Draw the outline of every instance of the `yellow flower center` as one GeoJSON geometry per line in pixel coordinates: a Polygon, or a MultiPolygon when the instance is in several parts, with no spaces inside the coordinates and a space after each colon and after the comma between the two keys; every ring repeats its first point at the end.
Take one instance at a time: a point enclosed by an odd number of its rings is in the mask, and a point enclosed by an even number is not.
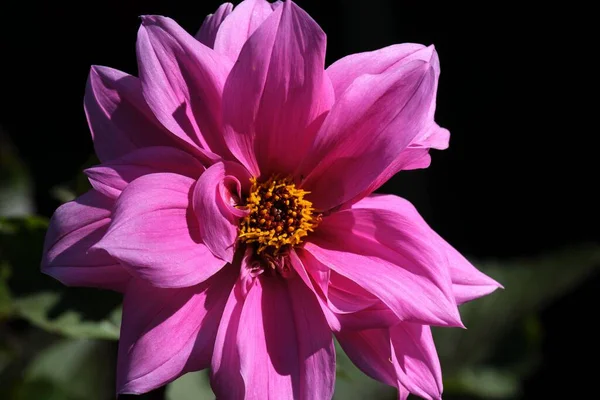
{"type": "Polygon", "coordinates": [[[297,188],[290,178],[280,178],[274,176],[259,184],[255,178],[251,178],[252,186],[245,206],[251,213],[240,220],[239,240],[247,244],[254,244],[256,248],[256,253],[268,256],[276,256],[293,246],[300,244],[307,235],[316,228],[321,219],[321,215],[315,212],[311,202],[304,198],[309,192],[297,188]]]}

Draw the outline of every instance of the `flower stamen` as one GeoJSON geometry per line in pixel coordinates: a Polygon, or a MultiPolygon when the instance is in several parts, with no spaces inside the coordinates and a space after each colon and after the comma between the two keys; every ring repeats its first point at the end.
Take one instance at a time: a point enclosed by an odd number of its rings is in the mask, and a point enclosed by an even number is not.
{"type": "Polygon", "coordinates": [[[249,214],[240,221],[239,239],[246,244],[256,244],[256,254],[266,253],[271,256],[276,256],[294,246],[301,244],[304,238],[315,229],[321,219],[321,214],[316,212],[310,201],[304,198],[310,192],[297,188],[291,178],[281,178],[273,176],[261,184],[255,178],[251,178],[252,185],[245,206],[249,210],[249,214]]]}

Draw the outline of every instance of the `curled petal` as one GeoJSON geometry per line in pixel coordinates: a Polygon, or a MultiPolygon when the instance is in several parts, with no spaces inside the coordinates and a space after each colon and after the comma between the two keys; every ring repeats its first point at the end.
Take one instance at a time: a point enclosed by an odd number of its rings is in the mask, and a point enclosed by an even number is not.
{"type": "Polygon", "coordinates": [[[247,187],[250,177],[246,170],[237,163],[227,162],[223,163],[216,163],[206,170],[196,183],[193,195],[193,203],[194,211],[198,219],[200,228],[200,235],[204,244],[212,251],[214,255],[228,262],[232,262],[235,249],[235,241],[237,237],[238,224],[239,218],[244,217],[249,212],[235,207],[241,203],[242,193],[242,181],[247,187]]]}

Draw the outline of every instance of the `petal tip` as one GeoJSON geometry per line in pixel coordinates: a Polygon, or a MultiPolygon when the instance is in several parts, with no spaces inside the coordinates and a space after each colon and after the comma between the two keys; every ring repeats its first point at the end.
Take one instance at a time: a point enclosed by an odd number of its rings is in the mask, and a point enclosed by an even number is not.
{"type": "Polygon", "coordinates": [[[106,71],[109,70],[109,67],[98,65],[92,65],[90,68],[88,76],[88,83],[92,85],[95,90],[95,87],[102,78],[102,77],[106,75],[106,71]]]}
{"type": "Polygon", "coordinates": [[[143,14],[145,15],[140,15],[139,17],[142,23],[142,25],[147,25],[145,24],[150,23],[155,20],[155,16],[151,15],[147,15],[143,14]]]}
{"type": "Polygon", "coordinates": [[[108,231],[99,241],[91,246],[90,245],[89,251],[96,251],[103,250],[110,254],[110,253],[107,248],[111,247],[110,246],[110,240],[108,240],[110,235],[108,231]]]}
{"type": "Polygon", "coordinates": [[[170,18],[158,15],[154,15],[150,14],[151,15],[147,15],[143,14],[145,15],[140,15],[139,17],[141,20],[142,26],[155,25],[160,23],[162,21],[167,20],[170,18]]]}
{"type": "Polygon", "coordinates": [[[459,314],[458,319],[453,320],[452,323],[451,327],[464,329],[468,329],[467,328],[462,321],[459,314]]]}
{"type": "Polygon", "coordinates": [[[462,321],[458,306],[457,306],[455,302],[453,302],[452,309],[451,313],[448,316],[443,322],[444,322],[446,327],[467,329],[462,321]]]}
{"type": "Polygon", "coordinates": [[[93,74],[98,75],[99,73],[99,69],[100,71],[103,67],[99,65],[91,65],[90,70],[90,76],[93,72],[93,74]]]}

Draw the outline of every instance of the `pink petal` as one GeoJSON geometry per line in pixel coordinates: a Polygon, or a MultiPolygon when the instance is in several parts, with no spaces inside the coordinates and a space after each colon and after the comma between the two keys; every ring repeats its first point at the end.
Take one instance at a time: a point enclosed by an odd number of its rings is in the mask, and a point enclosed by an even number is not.
{"type": "Polygon", "coordinates": [[[399,382],[397,383],[398,393],[398,399],[401,400],[407,400],[410,393],[407,388],[406,388],[399,382]]]}
{"type": "Polygon", "coordinates": [[[126,264],[131,273],[158,287],[185,287],[197,284],[209,278],[225,265],[225,261],[214,256],[210,250],[201,242],[197,217],[193,214],[190,202],[194,183],[194,179],[170,173],[157,173],[140,177],[128,185],[123,191],[116,203],[112,222],[105,236],[95,247],[105,249],[110,255],[126,264]]]}
{"type": "Polygon", "coordinates": [[[400,319],[382,301],[355,283],[335,272],[331,271],[308,252],[301,249],[297,249],[289,256],[294,268],[305,283],[313,292],[317,298],[329,324],[331,330],[336,331],[347,329],[358,330],[379,327],[388,327],[398,323],[400,319]]]}
{"type": "Polygon", "coordinates": [[[406,398],[410,392],[426,399],[440,399],[443,388],[440,364],[429,327],[410,323],[402,323],[388,329],[372,329],[355,331],[345,330],[336,333],[336,337],[344,351],[355,365],[366,374],[374,379],[398,388],[400,398],[406,398]]]}
{"type": "Polygon", "coordinates": [[[301,365],[300,372],[300,399],[310,400],[315,399],[330,399],[333,395],[336,368],[335,351],[331,333],[326,319],[314,295],[301,279],[296,278],[287,280],[287,289],[291,302],[295,328],[297,334],[299,357],[301,365]]]}
{"type": "Polygon", "coordinates": [[[300,363],[298,351],[298,340],[291,312],[291,305],[284,286],[268,280],[257,279],[257,283],[248,294],[245,300],[240,317],[240,328],[238,332],[236,344],[239,350],[241,373],[245,380],[246,399],[290,399],[299,397],[300,375],[300,363]]]}
{"type": "Polygon", "coordinates": [[[286,2],[273,12],[246,42],[226,82],[223,95],[225,138],[233,154],[256,176],[274,173],[293,173],[300,162],[304,158],[317,130],[333,101],[333,92],[328,78],[324,72],[324,62],[326,42],[325,35],[318,25],[302,10],[292,2],[286,2]]]}
{"type": "MultiPolygon", "coordinates": [[[[373,75],[383,74],[388,70],[411,61],[418,60],[429,62],[435,74],[435,88],[433,92],[437,91],[437,85],[440,73],[439,59],[436,53],[432,54],[433,46],[428,48],[420,44],[406,43],[386,47],[375,51],[360,53],[347,56],[339,60],[326,69],[334,88],[336,97],[341,97],[346,89],[359,77],[366,74],[373,75]]],[[[430,140],[431,132],[424,131],[421,135],[417,136],[414,143],[438,149],[446,149],[448,144],[448,136],[441,135],[435,140],[430,140]]],[[[435,101],[431,101],[428,112],[432,122],[435,110],[435,101]]]]}
{"type": "Polygon", "coordinates": [[[384,210],[364,209],[350,209],[335,213],[325,218],[303,249],[309,252],[319,261],[337,273],[353,281],[383,301],[401,320],[426,324],[446,326],[462,326],[451,288],[450,276],[445,266],[445,260],[437,247],[430,245],[428,232],[401,215],[384,210]]]}
{"type": "Polygon", "coordinates": [[[390,308],[382,302],[379,302],[378,304],[353,313],[345,314],[337,314],[338,319],[339,321],[340,329],[358,330],[369,329],[386,328],[398,323],[398,318],[390,308]]]}
{"type": "MultiPolygon", "coordinates": [[[[221,324],[232,324],[230,328],[226,326],[227,335],[223,347],[229,349],[234,348],[235,357],[226,364],[217,366],[213,359],[213,372],[216,376],[213,380],[213,389],[217,398],[271,399],[285,399],[298,397],[300,376],[297,343],[297,338],[290,312],[290,301],[285,291],[285,286],[266,280],[256,279],[243,302],[239,314],[239,321],[222,319],[221,324]],[[238,385],[243,382],[243,387],[234,388],[235,381],[238,385]],[[240,374],[243,380],[239,380],[240,374]]],[[[220,328],[217,338],[222,333],[220,328]]]]}
{"type": "Polygon", "coordinates": [[[175,146],[180,145],[179,140],[166,130],[154,116],[143,98],[141,91],[141,84],[137,78],[120,71],[105,67],[93,66],[90,71],[85,94],[84,102],[85,110],[94,142],[95,151],[101,161],[108,161],[122,156],[138,148],[149,146],[175,146]]]}
{"type": "Polygon", "coordinates": [[[207,161],[214,161],[218,159],[215,154],[226,158],[230,156],[222,137],[221,114],[221,101],[223,84],[231,67],[231,62],[199,42],[186,32],[171,19],[158,16],[144,16],[138,34],[137,51],[139,70],[144,98],[159,121],[168,129],[180,138],[199,149],[207,161]]]}
{"type": "Polygon", "coordinates": [[[359,286],[353,282],[339,274],[332,272],[332,280],[329,288],[328,295],[331,304],[335,305],[337,310],[344,311],[337,314],[342,329],[350,329],[357,330],[373,328],[385,328],[397,324],[399,320],[396,314],[383,302],[379,299],[364,295],[362,296],[352,295],[365,289],[358,290],[359,286]],[[343,286],[338,282],[341,280],[346,280],[343,286]],[[344,308],[340,307],[343,303],[344,308]]]}
{"type": "Polygon", "coordinates": [[[172,147],[148,147],[135,150],[121,158],[84,170],[91,184],[97,191],[111,198],[116,199],[130,182],[144,175],[161,172],[171,172],[197,179],[204,170],[202,164],[192,156],[185,152],[172,147]]]}
{"type": "Polygon", "coordinates": [[[198,32],[196,33],[195,38],[206,46],[212,48],[214,47],[216,36],[220,26],[228,15],[232,12],[233,6],[231,3],[223,3],[217,9],[214,14],[209,14],[204,20],[198,32]]]}
{"type": "MultiPolygon", "coordinates": [[[[233,288],[228,294],[228,299],[222,314],[215,341],[213,356],[211,362],[211,387],[217,398],[228,399],[237,399],[244,398],[245,392],[244,380],[241,375],[239,350],[236,344],[236,338],[240,324],[240,317],[244,304],[244,300],[248,292],[252,290],[254,281],[246,282],[240,277],[233,288]]],[[[242,273],[246,266],[242,265],[242,273]]]]}
{"type": "Polygon", "coordinates": [[[418,225],[423,233],[428,236],[428,240],[431,245],[438,248],[444,255],[444,263],[449,271],[452,282],[452,290],[457,304],[461,304],[488,294],[503,286],[478,270],[463,256],[429,227],[411,203],[399,197],[391,195],[373,195],[362,200],[351,207],[356,208],[382,210],[387,210],[394,213],[399,217],[412,221],[413,225],[418,225]]]}
{"type": "Polygon", "coordinates": [[[301,175],[306,176],[303,187],[313,192],[313,199],[316,207],[327,210],[349,201],[365,191],[414,140],[431,126],[430,109],[434,100],[437,79],[435,69],[437,57],[434,48],[421,49],[421,57],[412,56],[395,64],[380,74],[375,75],[365,74],[355,79],[336,102],[321,127],[307,158],[299,170],[301,175]]]}
{"type": "Polygon", "coordinates": [[[85,286],[109,289],[123,292],[131,276],[119,263],[102,250],[89,249],[98,242],[105,233],[111,220],[111,210],[115,201],[91,190],[74,201],[64,204],[56,210],[52,218],[46,235],[41,270],[45,273],[70,286],[85,286]]]}
{"type": "Polygon", "coordinates": [[[375,191],[397,173],[402,170],[410,170],[430,167],[431,159],[428,151],[432,148],[440,150],[447,149],[450,135],[448,130],[440,127],[433,122],[429,129],[422,134],[416,137],[410,145],[398,155],[394,161],[376,178],[368,185],[364,191],[357,196],[352,200],[359,200],[375,191]]]}
{"type": "Polygon", "coordinates": [[[417,137],[409,147],[410,148],[424,148],[428,149],[431,148],[439,150],[443,150],[448,148],[449,144],[450,134],[448,130],[440,127],[436,124],[433,124],[424,134],[417,137]]]}
{"type": "Polygon", "coordinates": [[[335,371],[335,355],[330,331],[317,303],[299,278],[288,283],[276,276],[255,278],[244,299],[241,289],[233,290],[218,332],[212,366],[212,386],[217,398],[274,399],[296,398],[301,399],[332,398],[335,371]]]}
{"type": "Polygon", "coordinates": [[[331,270],[328,292],[327,292],[333,307],[341,313],[351,313],[363,310],[369,307],[380,303],[380,299],[351,280],[331,270]]]}
{"type": "Polygon", "coordinates": [[[232,62],[236,61],[244,44],[252,34],[272,12],[269,2],[264,0],[245,0],[238,4],[228,17],[223,22],[219,28],[214,43],[214,47],[215,51],[222,55],[227,56],[232,62]]]}
{"type": "Polygon", "coordinates": [[[247,191],[250,177],[246,170],[239,164],[232,162],[216,163],[206,170],[199,179],[195,187],[193,195],[193,207],[200,224],[200,235],[204,244],[211,250],[214,255],[228,262],[232,262],[235,250],[235,244],[238,233],[239,218],[247,215],[247,211],[237,209],[236,205],[241,203],[242,183],[244,181],[247,191]]]}
{"type": "Polygon", "coordinates": [[[326,71],[330,78],[334,89],[336,98],[340,98],[348,87],[359,77],[366,74],[374,75],[381,74],[399,62],[411,56],[418,55],[418,52],[427,48],[421,44],[407,43],[389,46],[378,50],[349,55],[340,59],[328,67],[326,71]]]}
{"type": "Polygon", "coordinates": [[[143,280],[132,279],[125,295],[118,361],[117,382],[118,393],[142,394],[163,385],[188,372],[203,369],[209,366],[218,325],[230,290],[234,283],[237,275],[235,268],[228,266],[211,278],[199,285],[186,288],[172,289],[164,289],[153,287],[143,280]]]}
{"type": "MultiPolygon", "coordinates": [[[[436,78],[434,91],[437,91],[437,81],[440,73],[438,57],[431,58],[423,45],[409,43],[391,46],[375,51],[355,54],[342,58],[330,66],[327,70],[335,90],[336,97],[341,97],[343,93],[352,83],[357,78],[365,74],[381,74],[399,62],[405,63],[409,60],[420,59],[426,61],[430,59],[436,78]]],[[[448,148],[449,134],[448,130],[441,128],[433,122],[436,101],[432,101],[429,111],[431,126],[416,137],[406,149],[398,154],[396,158],[358,197],[359,199],[371,193],[382,185],[399,171],[422,168],[426,168],[430,165],[431,159],[429,155],[429,148],[442,150],[448,148]]]]}
{"type": "Polygon", "coordinates": [[[440,237],[446,250],[446,254],[450,273],[453,285],[453,291],[457,304],[461,304],[487,295],[499,288],[503,288],[501,284],[481,272],[476,268],[462,255],[440,237]]]}
{"type": "Polygon", "coordinates": [[[346,330],[336,333],[336,337],[342,348],[351,361],[364,373],[374,379],[392,386],[397,386],[397,375],[392,360],[392,350],[390,344],[390,335],[388,329],[371,329],[358,331],[346,330]]]}
{"type": "Polygon", "coordinates": [[[416,324],[404,323],[390,328],[390,334],[393,351],[393,359],[399,381],[410,392],[426,399],[440,399],[443,389],[441,369],[430,327],[416,324]]]}
{"type": "Polygon", "coordinates": [[[339,331],[341,328],[340,322],[338,316],[333,312],[329,306],[326,294],[328,285],[328,278],[318,277],[315,281],[309,273],[307,269],[308,263],[304,258],[309,256],[311,260],[315,258],[309,255],[300,257],[299,254],[304,251],[300,248],[291,250],[289,258],[291,264],[298,276],[304,283],[314,294],[329,325],[331,330],[335,331],[339,331]]]}

